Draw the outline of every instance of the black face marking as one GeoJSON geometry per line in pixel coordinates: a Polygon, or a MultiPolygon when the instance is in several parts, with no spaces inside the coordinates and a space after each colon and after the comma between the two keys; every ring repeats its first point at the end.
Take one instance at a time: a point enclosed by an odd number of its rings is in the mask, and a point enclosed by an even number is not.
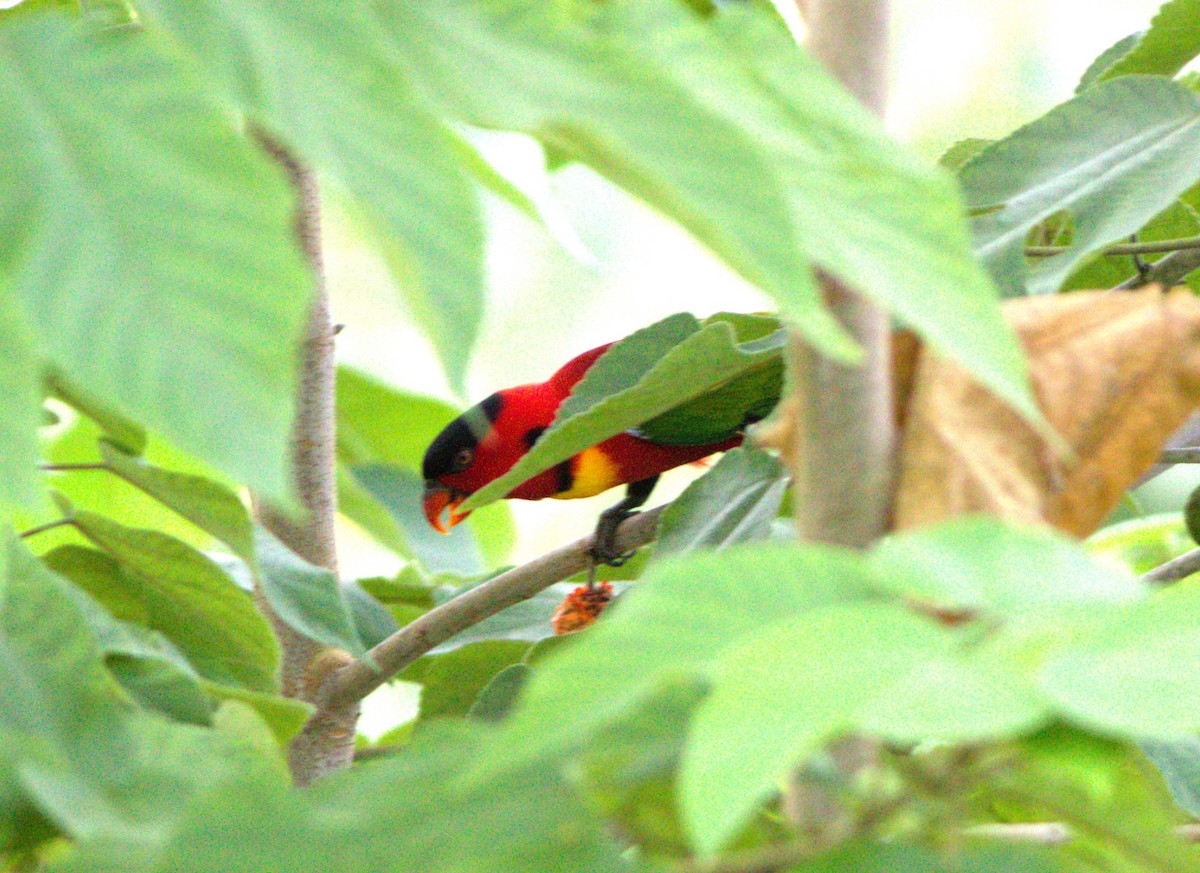
{"type": "Polygon", "coordinates": [[[503,407],[504,403],[503,397],[498,393],[494,393],[479,403],[478,405],[485,415],[490,423],[494,423],[497,419],[503,407]]]}
{"type": "Polygon", "coordinates": [[[505,403],[500,394],[495,393],[463,413],[444,428],[428,447],[423,459],[422,472],[425,479],[437,479],[443,476],[461,472],[473,461],[475,449],[498,417],[505,403]]]}
{"type": "Polygon", "coordinates": [[[571,461],[567,460],[560,463],[553,468],[556,474],[557,480],[557,493],[561,493],[567,491],[572,487],[574,480],[574,475],[571,468],[571,461]]]}
{"type": "Polygon", "coordinates": [[[527,448],[531,449],[542,435],[547,429],[545,426],[536,426],[531,428],[524,434],[523,439],[527,448]]]}

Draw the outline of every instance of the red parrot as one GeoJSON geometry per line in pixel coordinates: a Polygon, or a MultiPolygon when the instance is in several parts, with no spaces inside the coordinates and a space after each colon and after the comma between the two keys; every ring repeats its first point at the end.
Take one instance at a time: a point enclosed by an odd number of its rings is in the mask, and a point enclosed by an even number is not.
{"type": "MultiPolygon", "coordinates": [[[[431,526],[444,533],[467,516],[456,509],[473,492],[507,472],[535,443],[552,422],[558,408],[595,361],[610,347],[610,343],[583,353],[567,363],[545,382],[518,386],[496,392],[452,421],[432,442],[423,458],[424,509],[431,526]],[[448,527],[440,519],[448,507],[448,527]]],[[[627,431],[616,435],[577,454],[514,488],[506,497],[530,500],[579,498],[593,496],[621,484],[629,485],[626,498],[602,515],[597,531],[597,557],[610,563],[618,558],[612,553],[611,540],[617,525],[647,499],[660,473],[741,444],[741,433],[720,442],[702,445],[662,445],[627,431]]]]}

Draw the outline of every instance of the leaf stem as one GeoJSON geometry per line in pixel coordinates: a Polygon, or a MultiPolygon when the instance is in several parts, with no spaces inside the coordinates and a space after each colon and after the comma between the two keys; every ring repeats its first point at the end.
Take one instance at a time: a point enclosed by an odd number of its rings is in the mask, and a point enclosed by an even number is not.
{"type": "Polygon", "coordinates": [[[75,524],[74,520],[70,518],[61,518],[54,521],[43,524],[29,529],[20,533],[19,537],[23,539],[60,527],[75,524]]]}
{"type": "Polygon", "coordinates": [[[58,472],[91,471],[97,470],[113,472],[111,467],[102,463],[43,463],[38,465],[41,471],[58,472]]]}
{"type": "MultiPolygon", "coordinates": [[[[1099,253],[1105,256],[1131,255],[1164,253],[1200,249],[1200,236],[1181,238],[1147,242],[1115,244],[1101,249],[1099,253]]],[[[1026,256],[1035,257],[1052,257],[1070,249],[1070,246],[1027,246],[1024,251],[1026,256]]]]}

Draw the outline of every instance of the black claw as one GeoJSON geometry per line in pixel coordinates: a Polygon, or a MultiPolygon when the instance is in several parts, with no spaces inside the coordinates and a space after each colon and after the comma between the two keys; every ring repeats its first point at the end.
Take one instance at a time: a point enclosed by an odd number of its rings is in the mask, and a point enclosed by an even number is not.
{"type": "Polygon", "coordinates": [[[646,502],[657,481],[658,475],[628,485],[625,499],[601,513],[596,527],[590,553],[596,563],[619,567],[635,554],[636,550],[622,554],[616,547],[615,541],[617,529],[623,521],[636,514],[636,509],[646,502]]]}

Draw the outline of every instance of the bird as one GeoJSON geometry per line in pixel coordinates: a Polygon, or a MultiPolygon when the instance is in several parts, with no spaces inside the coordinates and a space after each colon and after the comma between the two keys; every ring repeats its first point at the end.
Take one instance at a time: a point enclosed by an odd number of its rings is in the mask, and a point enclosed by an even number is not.
{"type": "MultiPolygon", "coordinates": [[[[544,382],[520,385],[497,391],[456,417],[433,439],[424,456],[421,469],[425,482],[423,506],[426,517],[435,530],[446,533],[470,514],[457,509],[467,497],[505,473],[534,446],[553,421],[559,407],[590,368],[613,344],[609,343],[575,356],[544,382]]],[[[627,489],[624,499],[601,514],[593,539],[592,556],[600,563],[617,565],[628,557],[614,550],[615,529],[648,499],[661,473],[740,445],[744,436],[740,431],[719,441],[697,445],[667,445],[650,440],[635,429],[617,434],[576,454],[512,489],[505,497],[526,500],[585,498],[624,484],[627,489]]]]}

